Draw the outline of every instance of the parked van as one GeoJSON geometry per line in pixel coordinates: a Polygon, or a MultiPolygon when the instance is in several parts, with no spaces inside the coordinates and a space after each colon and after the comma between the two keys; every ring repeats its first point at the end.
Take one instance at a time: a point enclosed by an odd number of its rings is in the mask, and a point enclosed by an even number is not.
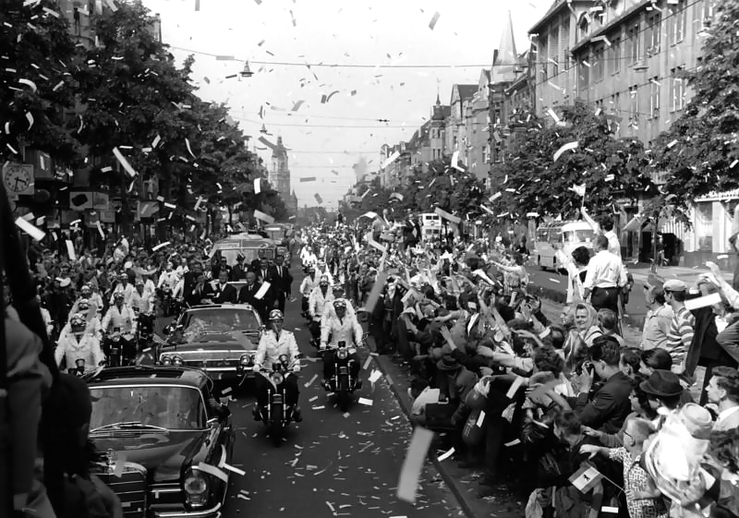
{"type": "Polygon", "coordinates": [[[592,251],[595,233],[588,223],[583,221],[554,221],[549,223],[545,223],[537,227],[535,245],[535,261],[543,269],[549,268],[557,270],[563,266],[557,263],[556,251],[561,249],[568,258],[577,247],[584,246],[592,251]]]}

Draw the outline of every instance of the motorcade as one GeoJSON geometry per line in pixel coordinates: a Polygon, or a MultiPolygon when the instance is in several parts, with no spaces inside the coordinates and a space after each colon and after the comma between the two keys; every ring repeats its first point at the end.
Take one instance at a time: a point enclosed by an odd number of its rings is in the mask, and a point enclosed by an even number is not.
{"type": "Polygon", "coordinates": [[[92,398],[92,415],[90,425],[90,439],[105,458],[93,471],[120,498],[125,518],[219,518],[225,501],[230,478],[234,469],[231,465],[235,438],[229,410],[226,405],[217,402],[213,381],[202,371],[183,367],[139,366],[105,368],[86,378],[92,398]]]}
{"type": "Polygon", "coordinates": [[[285,223],[274,223],[264,227],[264,232],[268,234],[270,239],[276,242],[278,250],[277,251],[279,255],[287,256],[289,249],[289,241],[293,234],[293,225],[285,223]]]}
{"type": "Polygon", "coordinates": [[[187,366],[203,370],[220,386],[229,386],[233,388],[254,377],[254,357],[264,329],[264,324],[255,308],[247,304],[212,304],[192,307],[184,311],[177,321],[164,328],[163,332],[167,337],[164,345],[160,346],[157,352],[157,364],[164,365],[187,366]]]}
{"type": "Polygon", "coordinates": [[[278,246],[275,241],[259,234],[245,233],[233,235],[218,241],[214,244],[209,254],[211,259],[218,252],[222,258],[227,260],[228,265],[233,266],[237,264],[237,256],[242,255],[245,259],[246,266],[256,259],[265,260],[273,260],[278,254],[278,246]]]}
{"type": "Polygon", "coordinates": [[[583,246],[592,251],[595,233],[588,223],[583,221],[554,221],[547,223],[543,223],[537,228],[533,256],[538,266],[543,269],[551,268],[557,271],[564,266],[557,263],[556,252],[560,249],[568,258],[576,248],[583,246]]]}

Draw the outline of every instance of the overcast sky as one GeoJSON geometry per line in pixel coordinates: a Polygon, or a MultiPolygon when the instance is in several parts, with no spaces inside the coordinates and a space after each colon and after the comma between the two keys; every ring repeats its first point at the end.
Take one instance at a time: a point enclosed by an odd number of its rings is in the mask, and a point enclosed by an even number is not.
{"type": "Polygon", "coordinates": [[[180,62],[192,51],[195,55],[194,79],[200,85],[199,95],[207,101],[227,102],[245,134],[253,136],[252,146],[269,165],[272,155],[257,140],[263,123],[270,135],[263,135],[273,143],[281,135],[289,153],[292,183],[301,205],[316,206],[315,194],[319,192],[327,208],[332,208],[355,181],[352,165],[363,155],[373,171],[379,167],[379,149],[383,143],[393,144],[406,139],[428,118],[438,90],[443,104],[449,104],[452,84],[477,84],[482,67],[489,68],[510,8],[519,54],[528,47],[527,30],[552,5],[549,0],[515,2],[467,0],[200,0],[200,11],[195,11],[196,0],[143,0],[153,13],[161,14],[163,38],[180,62]],[[241,71],[245,59],[252,61],[253,78],[226,78],[241,71]],[[370,65],[365,68],[308,66],[304,64],[370,65]],[[429,68],[390,68],[386,65],[434,65],[429,68]],[[439,16],[433,30],[428,26],[437,11],[439,16]],[[315,182],[300,182],[300,178],[317,177],[315,182]],[[325,104],[320,99],[337,91],[325,104]],[[216,58],[233,56],[234,61],[216,58]],[[376,119],[389,119],[383,124],[376,119]]]}

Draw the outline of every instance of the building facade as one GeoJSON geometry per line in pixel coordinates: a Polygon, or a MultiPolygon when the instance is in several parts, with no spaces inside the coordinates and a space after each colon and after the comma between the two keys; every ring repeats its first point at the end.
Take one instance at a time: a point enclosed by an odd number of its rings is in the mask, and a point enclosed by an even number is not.
{"type": "Polygon", "coordinates": [[[279,193],[290,215],[296,215],[298,210],[298,200],[291,186],[291,175],[289,167],[289,160],[287,150],[284,146],[281,136],[278,136],[277,142],[273,149],[271,165],[268,174],[268,180],[272,188],[279,193]]]}
{"type": "Polygon", "coordinates": [[[489,161],[490,153],[489,130],[490,121],[489,102],[490,71],[486,69],[481,71],[478,83],[472,96],[465,101],[464,106],[465,123],[464,146],[460,148],[464,150],[467,165],[470,172],[487,185],[489,181],[490,166],[489,161]]]}

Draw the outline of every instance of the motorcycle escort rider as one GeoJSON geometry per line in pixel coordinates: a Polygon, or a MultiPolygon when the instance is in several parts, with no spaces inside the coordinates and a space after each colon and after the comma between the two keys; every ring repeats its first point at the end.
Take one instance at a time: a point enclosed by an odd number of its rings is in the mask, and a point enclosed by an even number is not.
{"type": "Polygon", "coordinates": [[[69,324],[71,328],[71,334],[61,337],[54,354],[57,365],[61,365],[62,359],[66,359],[66,363],[67,369],[83,368],[85,374],[96,370],[98,366],[106,360],[105,356],[101,348],[99,340],[93,335],[86,333],[87,320],[82,314],[76,314],[71,317],[69,324]]]}
{"type": "Polygon", "coordinates": [[[310,319],[309,306],[309,299],[313,290],[318,284],[316,281],[316,270],[314,266],[309,266],[307,269],[307,275],[301,283],[300,290],[302,297],[301,310],[303,315],[306,319],[310,319]]]}
{"type": "Polygon", "coordinates": [[[102,321],[103,334],[105,335],[104,344],[106,339],[115,334],[116,330],[120,333],[123,344],[124,357],[135,356],[135,350],[133,342],[133,337],[135,333],[135,327],[136,317],[133,311],[125,302],[125,296],[123,292],[119,291],[113,294],[114,303],[109,309],[102,321]]]}
{"type": "MultiPolygon", "coordinates": [[[[81,299],[76,304],[76,311],[72,316],[80,314],[85,317],[85,325],[86,323],[85,333],[95,337],[101,344],[103,337],[102,324],[96,312],[92,317],[90,314],[91,303],[86,299],[81,299]]],[[[59,341],[73,334],[71,323],[69,321],[62,330],[59,336],[59,341]]]]}
{"type": "Polygon", "coordinates": [[[127,273],[123,272],[118,277],[118,283],[114,289],[113,294],[110,299],[110,304],[114,304],[114,297],[116,293],[122,293],[124,297],[125,304],[130,306],[131,300],[134,290],[134,286],[129,283],[129,277],[127,273]]]}
{"type": "Polygon", "coordinates": [[[360,359],[356,349],[362,342],[363,332],[355,313],[349,302],[344,299],[337,299],[328,304],[321,321],[321,332],[320,351],[326,351],[323,361],[324,374],[323,386],[331,392],[330,382],[334,375],[334,355],[339,346],[339,342],[344,342],[350,353],[348,358],[352,360],[350,376],[357,382],[357,387],[361,387],[360,372],[360,359]]]}
{"type": "Polygon", "coordinates": [[[319,285],[313,289],[309,297],[308,312],[312,320],[309,327],[313,339],[317,341],[320,337],[321,331],[321,322],[323,315],[328,303],[334,301],[334,294],[329,288],[329,278],[326,276],[320,276],[319,285]]]}
{"type": "MultiPolygon", "coordinates": [[[[79,300],[83,300],[86,299],[90,305],[95,305],[97,313],[101,318],[104,307],[103,299],[100,293],[95,292],[90,284],[86,284],[82,286],[80,292],[80,296],[79,300]]],[[[74,311],[75,313],[78,311],[74,311]]]]}
{"type": "MultiPolygon", "coordinates": [[[[294,363],[292,373],[297,374],[301,367],[297,360],[300,353],[294,334],[289,331],[283,329],[284,315],[279,309],[273,309],[269,315],[269,321],[271,325],[271,329],[265,332],[260,341],[256,353],[254,371],[271,371],[273,363],[279,360],[280,355],[287,355],[290,363],[294,363]]],[[[286,399],[285,404],[293,408],[293,421],[302,422],[302,415],[298,403],[299,392],[297,376],[285,376],[286,399]]],[[[255,389],[257,397],[257,404],[253,410],[254,419],[259,422],[262,418],[261,411],[268,405],[268,392],[270,381],[258,374],[255,378],[255,389]]]]}

